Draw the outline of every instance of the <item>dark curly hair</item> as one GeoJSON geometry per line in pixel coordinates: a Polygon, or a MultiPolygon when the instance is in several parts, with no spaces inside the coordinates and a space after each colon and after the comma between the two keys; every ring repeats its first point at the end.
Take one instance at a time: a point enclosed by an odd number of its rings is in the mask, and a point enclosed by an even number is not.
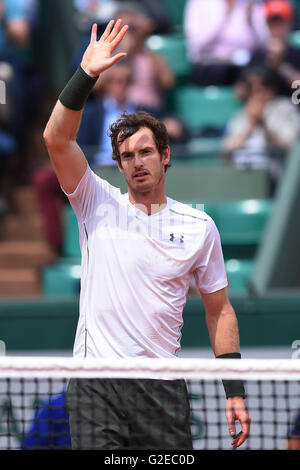
{"type": "MultiPolygon", "coordinates": [[[[119,145],[134,134],[140,129],[144,127],[149,128],[152,132],[155,144],[160,155],[162,155],[164,150],[169,146],[169,138],[167,130],[164,124],[147,112],[141,111],[133,113],[124,112],[120,116],[109,128],[108,135],[111,139],[112,151],[112,159],[121,162],[121,159],[119,149],[119,145]]],[[[171,165],[170,163],[165,166],[165,172],[171,165]]]]}

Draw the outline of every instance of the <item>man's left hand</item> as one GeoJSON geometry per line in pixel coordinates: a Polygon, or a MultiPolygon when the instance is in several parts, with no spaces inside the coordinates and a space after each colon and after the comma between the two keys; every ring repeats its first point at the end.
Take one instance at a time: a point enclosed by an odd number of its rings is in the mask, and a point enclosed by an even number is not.
{"type": "Polygon", "coordinates": [[[250,432],[250,428],[251,418],[246,407],[243,397],[231,397],[227,399],[226,410],[226,417],[228,422],[229,432],[232,438],[232,445],[235,449],[240,446],[245,442],[248,437],[250,432]],[[235,422],[239,421],[241,426],[241,430],[237,435],[236,431],[236,427],[235,422]]]}

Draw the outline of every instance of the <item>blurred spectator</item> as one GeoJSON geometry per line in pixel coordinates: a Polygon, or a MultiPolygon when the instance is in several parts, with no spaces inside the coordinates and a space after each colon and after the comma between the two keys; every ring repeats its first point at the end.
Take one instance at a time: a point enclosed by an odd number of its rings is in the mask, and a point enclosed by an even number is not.
{"type": "Polygon", "coordinates": [[[7,62],[0,62],[0,82],[1,80],[0,89],[0,217],[6,214],[8,208],[6,198],[4,195],[6,193],[5,189],[5,178],[12,166],[13,160],[16,150],[16,141],[11,129],[12,113],[12,101],[10,91],[11,82],[13,74],[13,69],[7,62]]]}
{"type": "Polygon", "coordinates": [[[274,71],[264,67],[252,67],[246,74],[247,95],[243,108],[229,122],[222,145],[225,158],[230,159],[237,168],[265,169],[269,173],[272,194],[280,177],[285,158],[294,142],[299,137],[300,125],[300,119],[297,109],[288,98],[278,96],[277,92],[278,86],[277,76],[274,71]]]}
{"type": "Polygon", "coordinates": [[[116,17],[123,19],[124,24],[129,24],[129,29],[122,43],[122,51],[127,52],[127,59],[132,63],[132,81],[128,93],[128,98],[132,103],[145,111],[149,112],[157,117],[161,117],[164,113],[165,107],[164,93],[175,85],[175,78],[171,70],[164,59],[158,54],[148,49],[145,44],[146,39],[152,32],[155,26],[152,20],[145,13],[140,5],[132,2],[121,2],[121,6],[117,12],[116,17]]]}
{"type": "Polygon", "coordinates": [[[0,98],[0,215],[4,214],[7,209],[7,203],[3,194],[4,187],[3,186],[5,178],[10,170],[17,147],[18,127],[18,117],[22,112],[21,104],[22,88],[22,78],[19,74],[22,64],[18,55],[18,52],[28,46],[30,35],[29,23],[27,19],[26,6],[24,0],[13,0],[9,1],[1,0],[0,3],[0,81],[1,79],[0,98]]]}
{"type": "Polygon", "coordinates": [[[261,51],[255,54],[252,59],[252,63],[257,64],[257,63],[266,64],[280,74],[281,82],[279,92],[284,95],[291,96],[291,86],[294,81],[300,79],[300,53],[299,49],[292,47],[289,43],[290,34],[293,28],[295,16],[294,10],[292,4],[285,0],[272,0],[265,3],[265,11],[269,33],[269,37],[266,46],[265,51],[261,51]]]}
{"type": "Polygon", "coordinates": [[[190,150],[188,144],[191,138],[191,133],[187,125],[176,115],[167,115],[161,118],[161,120],[166,127],[168,134],[169,138],[169,142],[171,153],[172,158],[187,158],[190,154],[190,150]]]}
{"type": "Polygon", "coordinates": [[[300,409],[294,418],[294,421],[288,433],[287,448],[289,450],[300,450],[300,409]]]}
{"type": "MultiPolygon", "coordinates": [[[[154,34],[167,34],[171,32],[171,24],[168,13],[166,7],[165,2],[161,0],[140,0],[134,2],[138,5],[142,5],[144,9],[147,14],[152,20],[154,24],[154,28],[152,32],[154,34]]],[[[119,0],[120,4],[124,1],[129,1],[127,0],[119,0]]]]}
{"type": "Polygon", "coordinates": [[[5,96],[0,97],[0,192],[0,207],[4,203],[4,207],[9,210],[11,194],[9,179],[14,178],[22,180],[26,174],[28,142],[29,135],[38,104],[38,92],[40,85],[38,75],[34,65],[33,50],[33,36],[38,4],[37,0],[0,0],[0,69],[1,91],[5,96]]]}
{"type": "Polygon", "coordinates": [[[132,62],[132,67],[133,77],[129,92],[129,99],[135,105],[153,114],[157,117],[161,117],[164,112],[165,102],[164,95],[166,91],[175,85],[175,78],[173,73],[164,59],[157,53],[149,50],[146,46],[145,42],[149,35],[157,31],[156,15],[153,12],[151,16],[149,7],[142,2],[129,1],[97,0],[74,0],[77,10],[80,14],[81,29],[83,30],[81,38],[73,60],[73,69],[77,68],[84,51],[88,44],[90,37],[90,30],[92,22],[96,22],[99,26],[99,35],[110,18],[122,18],[124,23],[129,25],[129,29],[122,43],[122,51],[127,52],[127,58],[132,62]]]}
{"type": "Polygon", "coordinates": [[[114,0],[73,0],[75,9],[77,13],[77,25],[80,31],[87,33],[90,37],[90,30],[93,23],[97,23],[100,28],[105,26],[110,19],[114,17],[119,4],[119,2],[114,0]]]}
{"type": "Polygon", "coordinates": [[[43,220],[44,230],[46,239],[49,245],[57,255],[61,255],[61,253],[63,242],[63,223],[62,219],[63,209],[66,199],[61,189],[55,173],[52,167],[47,165],[34,171],[32,179],[32,183],[36,194],[43,220]]]}
{"type": "Polygon", "coordinates": [[[187,43],[189,59],[193,65],[191,75],[192,81],[202,86],[213,85],[230,85],[234,83],[240,66],[248,65],[252,53],[256,50],[263,48],[267,37],[267,30],[263,6],[261,2],[249,0],[188,0],[184,16],[184,30],[187,43]]]}
{"type": "MultiPolygon", "coordinates": [[[[90,30],[92,23],[97,22],[100,27],[106,24],[110,19],[115,17],[116,12],[122,3],[128,3],[128,0],[74,0],[74,7],[79,14],[77,17],[77,23],[81,30],[91,31],[90,30]]],[[[171,25],[165,5],[161,0],[141,0],[135,1],[137,7],[142,6],[146,14],[151,18],[154,23],[153,34],[165,34],[171,32],[171,25]]]]}
{"type": "Polygon", "coordinates": [[[167,129],[169,138],[169,144],[174,146],[188,143],[191,136],[191,134],[187,126],[179,117],[172,115],[167,115],[162,117],[161,121],[163,122],[167,129]]]}
{"type": "Polygon", "coordinates": [[[79,35],[78,43],[75,48],[74,54],[71,60],[70,68],[73,73],[76,70],[81,61],[83,55],[90,41],[90,37],[92,24],[97,23],[98,27],[98,35],[100,36],[103,32],[107,23],[108,23],[110,19],[114,18],[119,4],[119,2],[112,0],[73,0],[73,3],[75,11],[75,25],[77,28],[79,35]]]}
{"type": "Polygon", "coordinates": [[[1,55],[5,53],[12,61],[17,51],[12,47],[14,46],[23,48],[29,45],[30,39],[30,17],[29,15],[30,9],[33,5],[33,0],[0,0],[0,14],[1,18],[0,31],[0,47],[1,55]]]}
{"type": "Polygon", "coordinates": [[[0,61],[7,64],[11,67],[12,73],[8,89],[11,94],[10,98],[12,106],[11,123],[14,134],[19,141],[23,138],[25,133],[28,128],[28,123],[31,117],[31,111],[37,99],[32,99],[32,91],[37,91],[32,82],[35,78],[31,54],[32,42],[32,35],[37,8],[37,4],[36,0],[0,0],[0,61]]]}
{"type": "Polygon", "coordinates": [[[22,450],[48,450],[71,449],[71,441],[69,427],[69,418],[65,401],[65,392],[62,392],[41,403],[37,409],[31,424],[24,437],[21,444],[22,450]]]}

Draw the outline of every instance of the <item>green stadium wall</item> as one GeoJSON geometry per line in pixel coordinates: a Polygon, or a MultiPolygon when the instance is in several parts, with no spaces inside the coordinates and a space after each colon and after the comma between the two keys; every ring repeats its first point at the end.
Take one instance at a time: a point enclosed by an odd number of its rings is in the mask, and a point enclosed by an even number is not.
{"type": "MultiPolygon", "coordinates": [[[[62,352],[71,353],[74,339],[78,316],[78,299],[68,298],[69,299],[37,300],[12,300],[2,301],[0,305],[0,340],[5,341],[7,353],[11,354],[39,352],[62,352]]],[[[281,346],[290,347],[293,341],[300,338],[300,296],[295,294],[287,296],[276,296],[253,299],[241,297],[230,299],[237,313],[239,325],[241,342],[241,347],[274,347],[281,346]]],[[[197,348],[209,346],[208,333],[205,322],[204,308],[200,297],[189,297],[184,312],[184,325],[182,333],[182,348],[197,348]]]]}

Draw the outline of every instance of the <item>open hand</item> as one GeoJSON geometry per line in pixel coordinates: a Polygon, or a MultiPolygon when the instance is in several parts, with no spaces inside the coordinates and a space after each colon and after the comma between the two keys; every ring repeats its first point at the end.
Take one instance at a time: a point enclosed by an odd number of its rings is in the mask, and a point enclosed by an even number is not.
{"type": "Polygon", "coordinates": [[[251,419],[244,402],[244,399],[240,397],[227,398],[226,411],[226,416],[228,424],[229,433],[232,438],[232,445],[234,449],[240,446],[245,442],[249,435],[250,431],[250,427],[251,419]],[[241,430],[237,435],[235,422],[239,421],[241,426],[241,430]]]}
{"type": "Polygon", "coordinates": [[[128,26],[124,25],[121,29],[122,20],[116,20],[118,21],[111,20],[108,24],[104,32],[99,40],[97,40],[97,24],[92,25],[91,37],[90,42],[83,56],[81,64],[82,69],[89,75],[93,77],[97,77],[102,72],[113,66],[117,62],[121,59],[126,56],[126,52],[120,52],[113,56],[113,52],[120,43],[128,30],[128,26]]]}

